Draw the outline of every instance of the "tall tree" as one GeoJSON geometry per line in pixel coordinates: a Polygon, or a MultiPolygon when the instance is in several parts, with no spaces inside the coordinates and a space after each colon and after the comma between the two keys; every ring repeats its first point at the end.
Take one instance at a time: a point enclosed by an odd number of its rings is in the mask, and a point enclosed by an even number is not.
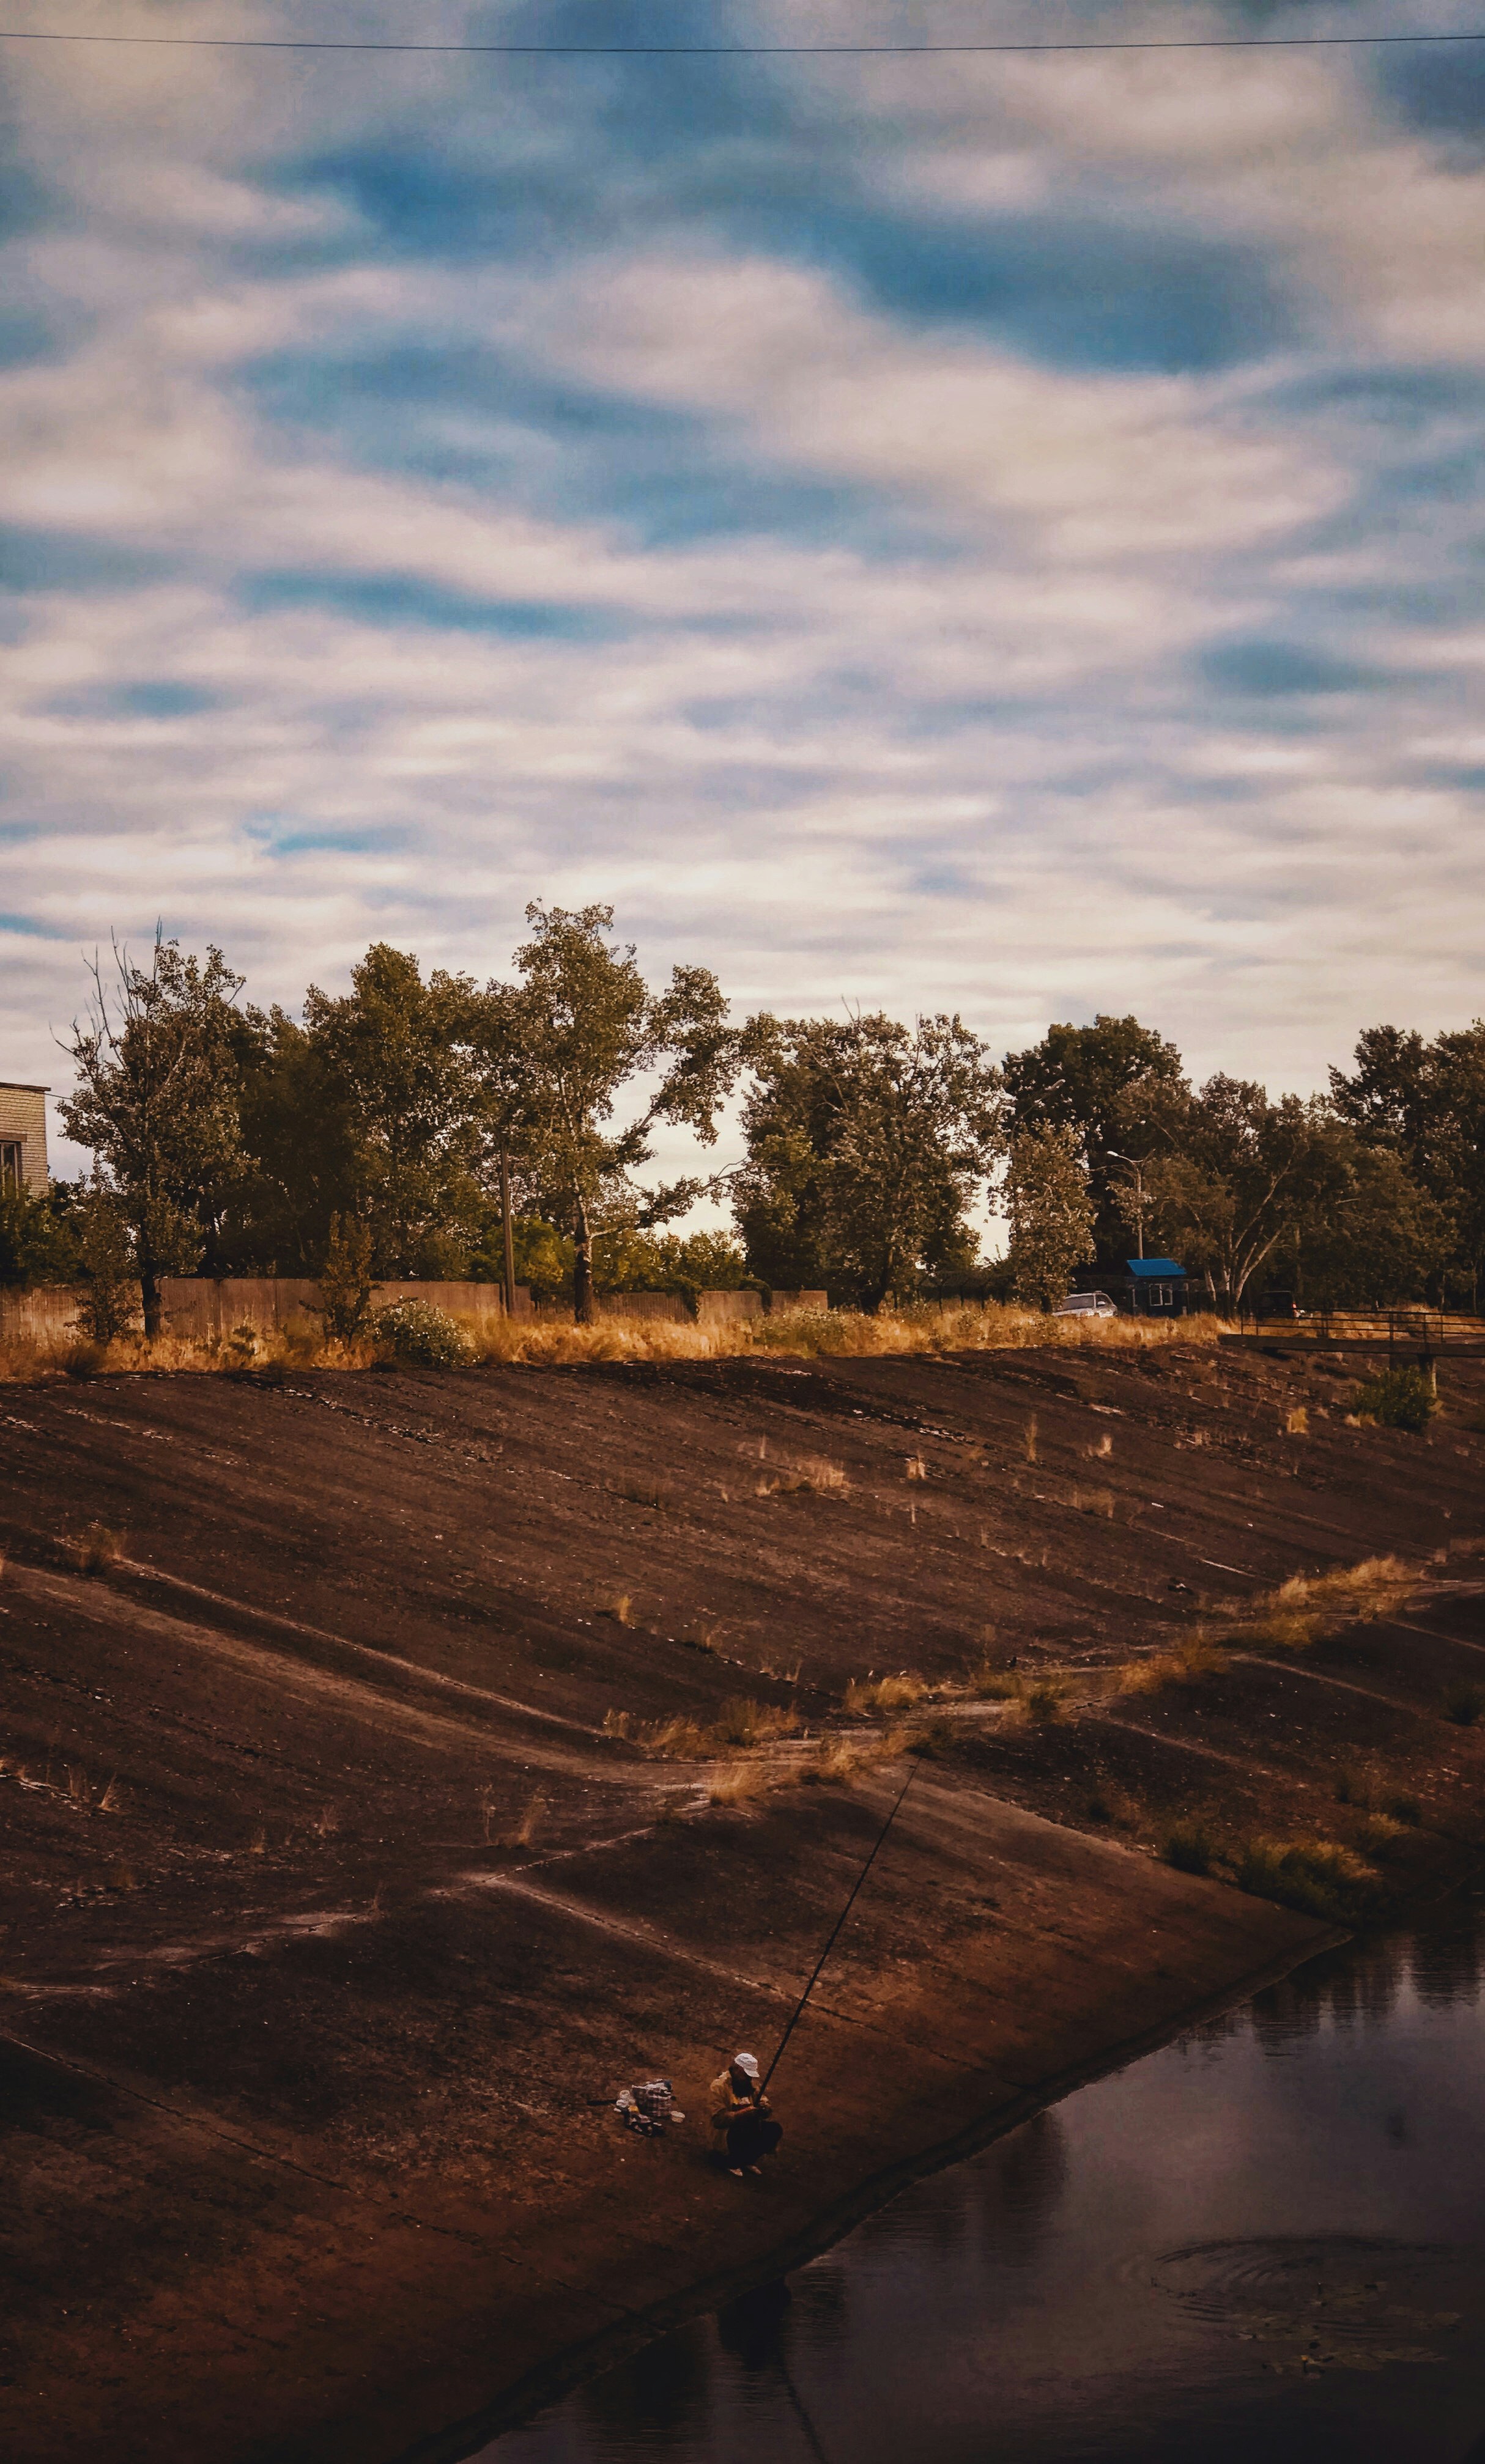
{"type": "Polygon", "coordinates": [[[1418,1032],[1384,1025],[1364,1030],[1357,1044],[1352,1073],[1331,1068],[1332,1109],[1368,1147],[1399,1155],[1416,1187],[1427,1193],[1454,1227],[1452,1240],[1430,1278],[1436,1295],[1447,1298],[1450,1287],[1469,1293],[1472,1307],[1478,1308],[1485,1265],[1485,1021],[1441,1034],[1430,1044],[1418,1032]]]}
{"type": "MultiPolygon", "coordinates": [[[[1236,1311],[1249,1287],[1297,1227],[1307,1221],[1326,1185],[1331,1162],[1323,1106],[1288,1095],[1272,1104],[1263,1087],[1218,1074],[1184,1108],[1166,1151],[1146,1164],[1141,1179],[1153,1227],[1187,1266],[1205,1273],[1211,1298],[1236,1311]]],[[[1122,1203],[1131,1209],[1135,1197],[1126,1190],[1122,1203]]]]}
{"type": "Polygon", "coordinates": [[[1453,1221],[1426,1189],[1420,1187],[1401,1155],[1388,1147],[1367,1144],[1345,1122],[1328,1121],[1307,1178],[1312,1190],[1310,1201],[1297,1216],[1274,1259],[1275,1273],[1292,1282],[1297,1297],[1308,1308],[1381,1308],[1423,1298],[1456,1241],[1453,1221]]]}
{"type": "Polygon", "coordinates": [[[789,1287],[825,1286],[874,1310],[936,1267],[961,1265],[973,1246],[964,1214],[1003,1148],[1001,1079],[985,1047],[956,1016],[920,1017],[912,1030],[879,1013],[852,1020],[769,1022],[743,1119],[748,1159],[733,1179],[734,1207],[751,1270],[766,1282],[789,1287]]]}
{"type": "Polygon", "coordinates": [[[1007,1058],[1004,1067],[1011,1134],[1051,1127],[1073,1129],[1079,1138],[1095,1209],[1095,1237],[1098,1258],[1107,1263],[1126,1253],[1128,1218],[1120,1200],[1121,1190],[1138,1186],[1134,1166],[1162,1150],[1189,1092],[1179,1049],[1132,1016],[1118,1017],[1099,1013],[1091,1025],[1053,1024],[1039,1043],[1007,1058]]]}
{"type": "Polygon", "coordinates": [[[745,1039],[728,1025],[725,1001],[710,971],[677,966],[665,992],[652,992],[638,968],[633,945],[612,945],[613,909],[598,903],[574,912],[535,903],[526,910],[532,936],[516,953],[519,981],[487,988],[478,1030],[488,1131],[513,1148],[523,1208],[570,1232],[574,1246],[573,1291],[576,1321],[588,1322],[594,1314],[594,1242],[608,1232],[648,1228],[684,1212],[704,1184],[692,1177],[661,1188],[644,1189],[632,1177],[653,1156],[652,1134],[658,1122],[689,1127],[704,1144],[716,1141],[716,1117],[741,1068],[745,1039]],[[624,1126],[612,1126],[623,1095],[646,1078],[654,1082],[649,1098],[624,1126]]]}
{"type": "Polygon", "coordinates": [[[1008,1263],[1014,1297],[1049,1309],[1067,1293],[1074,1268],[1094,1257],[1094,1202],[1075,1128],[1052,1126],[1022,1131],[1010,1140],[1002,1204],[1010,1225],[1008,1263]]]}
{"type": "Polygon", "coordinates": [[[204,1259],[212,1265],[241,1154],[233,1037],[233,1003],[243,981],[212,946],[204,964],[158,935],[146,968],[115,945],[113,981],[93,962],[94,998],[86,1023],[75,1022],[65,1045],[78,1068],[78,1088],[58,1107],[65,1130],[100,1160],[133,1241],[142,1287],[146,1336],[162,1331],[161,1277],[193,1270],[204,1259]]]}
{"type": "Polygon", "coordinates": [[[482,1018],[481,998],[471,979],[435,968],[425,982],[416,957],[378,942],[352,972],[350,992],[334,999],[311,984],[304,999],[303,1054],[286,1030],[279,1031],[279,1050],[321,1080],[323,1103],[344,1139],[348,1188],[342,1188],[333,1210],[362,1221],[370,1232],[376,1273],[396,1276],[459,1273],[486,1205],[478,1173],[485,1144],[476,1045],[482,1018]]]}
{"type": "Polygon", "coordinates": [[[240,1014],[234,1032],[244,1158],[223,1243],[233,1272],[316,1276],[322,1266],[335,1219],[352,1221],[365,1196],[351,1089],[324,1048],[277,1004],[266,1012],[250,1005],[240,1014]]]}

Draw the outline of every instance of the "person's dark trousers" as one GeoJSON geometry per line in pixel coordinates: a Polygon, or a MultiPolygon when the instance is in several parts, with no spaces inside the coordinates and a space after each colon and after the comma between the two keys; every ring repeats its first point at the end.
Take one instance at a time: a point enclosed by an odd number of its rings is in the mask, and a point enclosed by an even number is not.
{"type": "Polygon", "coordinates": [[[729,2124],[726,2135],[727,2163],[730,2167],[750,2166],[775,2151],[783,2136],[782,2125],[765,2114],[752,2112],[742,2115],[729,2124]]]}

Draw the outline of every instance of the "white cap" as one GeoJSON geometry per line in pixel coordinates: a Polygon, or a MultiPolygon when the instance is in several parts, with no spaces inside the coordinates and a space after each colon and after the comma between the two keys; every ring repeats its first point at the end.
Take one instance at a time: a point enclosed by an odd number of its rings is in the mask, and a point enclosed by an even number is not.
{"type": "Polygon", "coordinates": [[[742,2071],[753,2079],[759,2078],[759,2064],[755,2056],[750,2053],[742,2052],[735,2056],[731,2066],[742,2071]]]}

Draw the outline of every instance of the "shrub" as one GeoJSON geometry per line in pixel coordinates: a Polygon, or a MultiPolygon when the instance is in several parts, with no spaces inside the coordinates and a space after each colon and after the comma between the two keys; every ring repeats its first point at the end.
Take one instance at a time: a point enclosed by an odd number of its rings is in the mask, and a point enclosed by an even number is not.
{"type": "Polygon", "coordinates": [[[1443,1695],[1442,1705],[1445,1717],[1458,1726],[1469,1727],[1476,1725],[1485,1709],[1485,1688],[1474,1682],[1460,1681],[1449,1686],[1443,1695]]]}
{"type": "Polygon", "coordinates": [[[392,1353],[399,1362],[418,1367],[442,1368],[463,1365],[473,1356],[470,1341],[456,1321],[430,1302],[405,1298],[376,1311],[371,1324],[377,1342],[392,1353]]]}
{"type": "Polygon", "coordinates": [[[1165,1834],[1160,1849],[1163,1860],[1177,1871],[1203,1876],[1208,1874],[1217,1854],[1217,1843],[1208,1830],[1199,1820],[1173,1825],[1165,1834]]]}
{"type": "Polygon", "coordinates": [[[367,1332],[371,1321],[372,1248],[370,1230],[353,1219],[331,1215],[327,1249],[319,1280],[321,1316],[326,1337],[344,1343],[352,1343],[367,1332]]]}
{"type": "Polygon", "coordinates": [[[1416,1433],[1424,1429],[1437,1406],[1435,1395],[1423,1370],[1413,1364],[1386,1370],[1358,1386],[1353,1402],[1353,1411],[1381,1424],[1416,1433]]]}
{"type": "Polygon", "coordinates": [[[1020,1691],[1019,1699],[1024,1715],[1028,1721],[1039,1725],[1054,1723],[1062,1717],[1066,1691],[1064,1684],[1059,1680],[1045,1678],[1026,1683],[1020,1691]]]}
{"type": "Polygon", "coordinates": [[[87,1282],[79,1303],[78,1325],[89,1341],[104,1346],[130,1329],[138,1312],[139,1296],[133,1241],[118,1198],[96,1168],[78,1209],[80,1257],[87,1282]]]}

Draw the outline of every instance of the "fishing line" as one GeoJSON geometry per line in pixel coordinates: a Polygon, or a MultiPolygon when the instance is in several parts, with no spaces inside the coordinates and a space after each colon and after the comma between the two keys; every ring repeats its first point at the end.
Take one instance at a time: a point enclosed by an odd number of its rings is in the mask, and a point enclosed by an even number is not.
{"type": "Polygon", "coordinates": [[[763,2097],[812,1991],[881,1847],[921,1766],[920,1760],[916,1760],[878,1835],[806,1986],[786,2026],[778,2047],[756,2092],[755,2102],[763,2097]]]}

